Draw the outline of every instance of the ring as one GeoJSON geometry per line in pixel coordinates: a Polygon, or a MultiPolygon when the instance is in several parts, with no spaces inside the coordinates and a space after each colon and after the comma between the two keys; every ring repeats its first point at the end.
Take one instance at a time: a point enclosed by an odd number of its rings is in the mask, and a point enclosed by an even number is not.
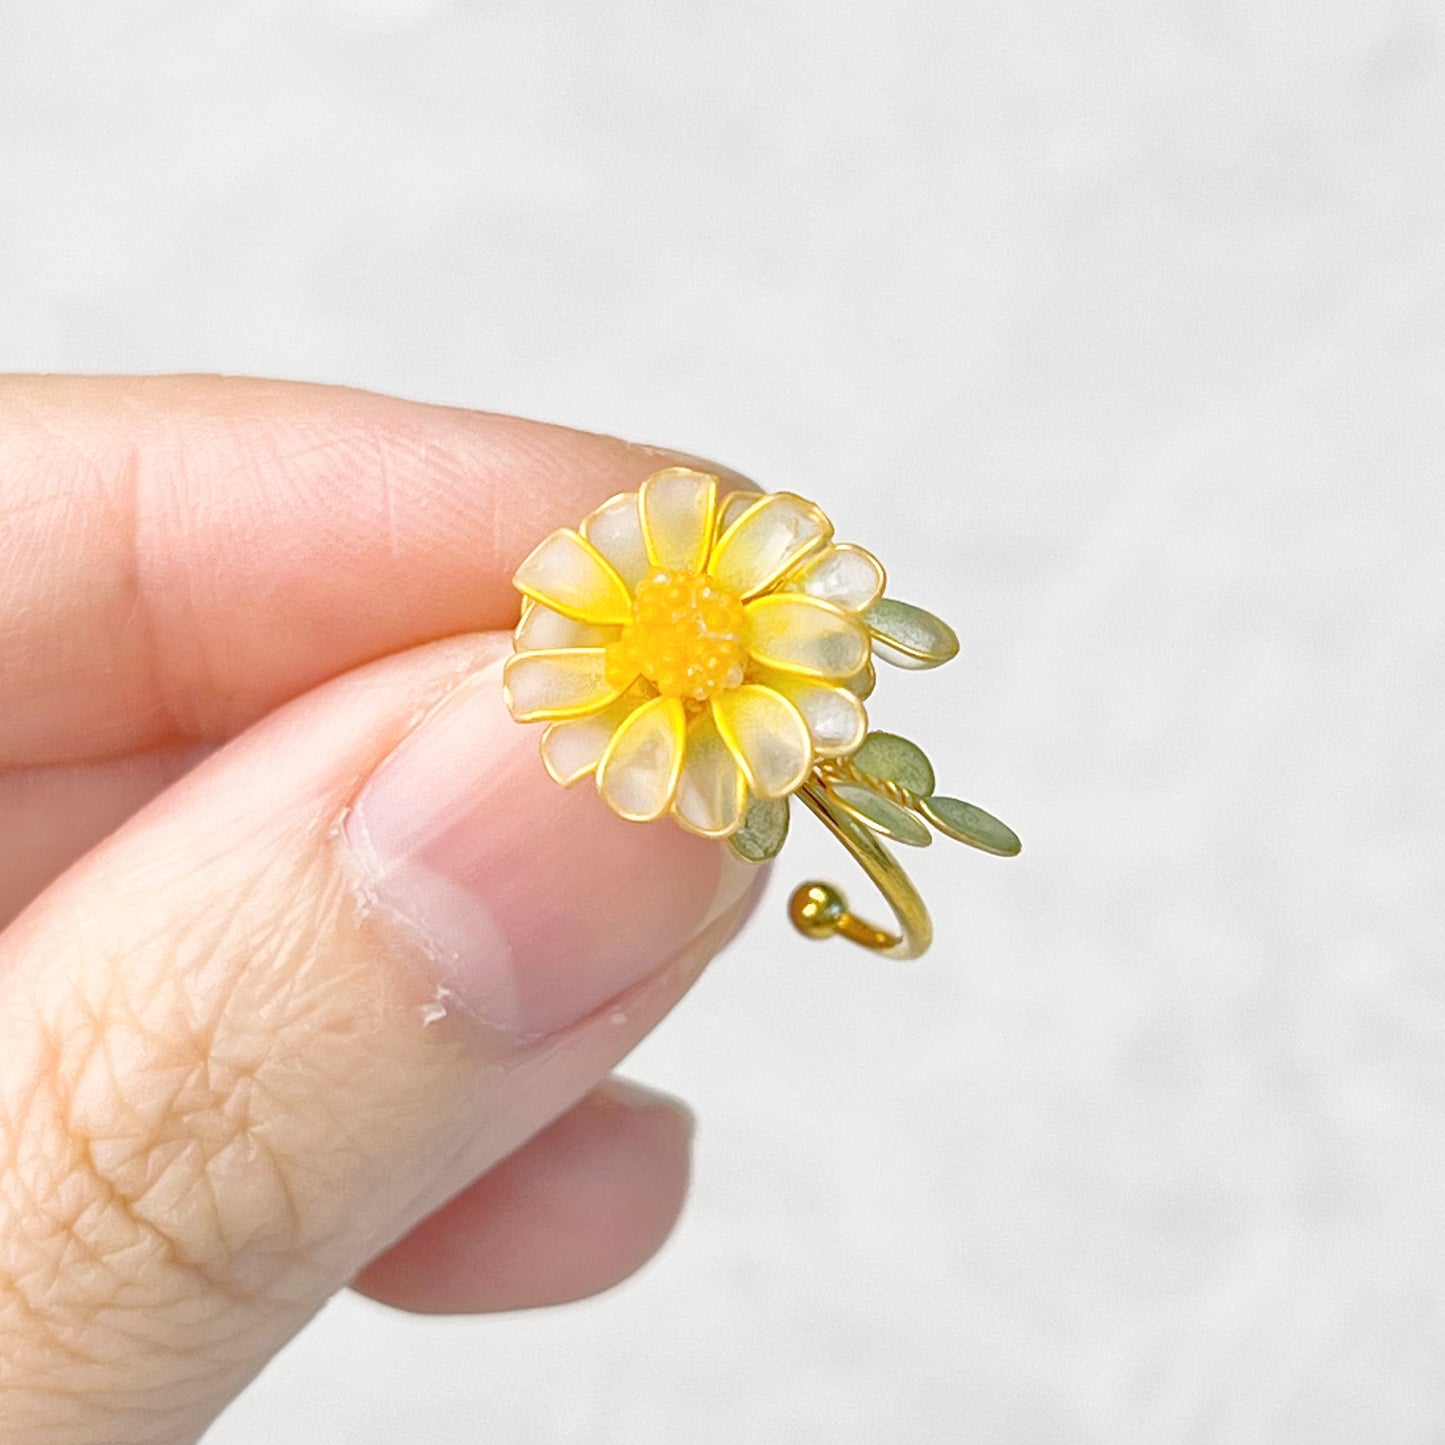
{"type": "Polygon", "coordinates": [[[875,657],[908,669],[931,668],[953,659],[960,647],[952,628],[926,610],[884,595],[885,570],[868,550],[833,539],[832,523],[816,505],[792,493],[726,492],[717,476],[678,466],[658,472],[537,545],[514,573],[523,606],[504,673],[505,701],[516,721],[545,723],[540,752],[548,774],[565,787],[593,775],[602,800],[620,817],[640,823],[670,817],[688,832],[726,841],[740,858],[759,864],[778,854],[788,833],[790,800],[796,796],[842,842],[888,902],[897,930],[876,927],[852,915],[843,894],[829,883],[806,882],[791,894],[790,918],[810,938],[841,936],[890,958],[917,958],[931,942],[932,922],[918,892],[884,841],[925,847],[936,832],[998,856],[1015,856],[1022,846],[1013,831],[977,806],[935,793],[934,769],[920,747],[899,735],[869,729],[865,703],[873,692],[875,657]]]}

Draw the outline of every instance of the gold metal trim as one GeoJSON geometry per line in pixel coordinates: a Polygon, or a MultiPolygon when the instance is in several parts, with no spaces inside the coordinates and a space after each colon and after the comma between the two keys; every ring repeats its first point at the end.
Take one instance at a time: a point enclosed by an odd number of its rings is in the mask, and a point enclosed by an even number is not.
{"type": "Polygon", "coordinates": [[[833,885],[820,881],[809,881],[796,888],[789,901],[789,914],[794,926],[808,937],[822,939],[838,935],[885,957],[902,960],[918,958],[932,941],[932,922],[923,900],[905,871],[876,834],[838,807],[822,786],[811,780],[797,794],[850,852],[886,900],[895,915],[900,932],[893,933],[858,918],[849,909],[845,895],[833,885]]]}

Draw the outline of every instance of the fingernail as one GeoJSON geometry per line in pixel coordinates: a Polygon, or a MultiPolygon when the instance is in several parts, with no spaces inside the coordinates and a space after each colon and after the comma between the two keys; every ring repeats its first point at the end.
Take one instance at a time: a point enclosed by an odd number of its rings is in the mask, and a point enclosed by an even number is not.
{"type": "Polygon", "coordinates": [[[413,934],[441,985],[487,1023],[521,1038],[551,1033],[590,1014],[654,973],[745,893],[751,881],[721,845],[688,834],[666,819],[649,825],[624,822],[606,809],[589,780],[564,790],[549,779],[538,756],[539,729],[516,724],[504,706],[500,662],[467,679],[386,758],[359,791],[344,830],[366,900],[413,934]]]}

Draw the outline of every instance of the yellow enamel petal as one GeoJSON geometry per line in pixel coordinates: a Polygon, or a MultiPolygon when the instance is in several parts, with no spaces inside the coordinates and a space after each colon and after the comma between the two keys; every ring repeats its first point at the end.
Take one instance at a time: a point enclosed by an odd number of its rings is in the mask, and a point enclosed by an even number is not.
{"type": "Polygon", "coordinates": [[[709,709],[688,726],[684,761],[673,806],[673,817],[685,828],[706,837],[721,838],[733,833],[741,823],[747,800],[746,780],[737,762],[719,734],[709,709]]]}
{"type": "Polygon", "coordinates": [[[580,528],[581,534],[593,544],[631,591],[651,568],[643,535],[636,491],[615,495],[584,519],[580,528]]]}
{"type": "Polygon", "coordinates": [[[506,660],[503,677],[505,700],[515,719],[524,722],[573,718],[595,711],[614,701],[630,684],[630,678],[619,686],[608,679],[605,648],[516,653],[506,660]]]}
{"type": "Polygon", "coordinates": [[[723,585],[745,597],[760,593],[797,565],[804,557],[828,541],[833,530],[827,517],[813,504],[788,492],[763,496],[739,515],[720,536],[707,569],[723,585]]]}
{"type": "Polygon", "coordinates": [[[639,489],[638,506],[648,556],[655,567],[699,573],[706,563],[716,518],[717,482],[715,477],[685,468],[669,468],[648,478],[639,489]]]}
{"type": "Polygon", "coordinates": [[[843,681],[843,685],[859,699],[864,700],[870,697],[876,685],[876,673],[870,657],[869,663],[863,668],[843,681]]]}
{"type": "Polygon", "coordinates": [[[869,655],[869,634],[855,618],[829,603],[803,594],[773,593],[753,600],[746,607],[751,629],[750,655],[760,664],[810,676],[840,681],[864,667],[869,655]]]}
{"type": "Polygon", "coordinates": [[[867,732],[867,716],[861,701],[848,687],[794,674],[766,669],[757,681],[776,690],[796,707],[806,722],[816,755],[827,757],[848,756],[862,745],[867,732]]]}
{"type": "Polygon", "coordinates": [[[541,754],[547,772],[557,782],[567,787],[588,775],[597,767],[608,743],[619,725],[642,701],[635,692],[630,692],[601,710],[585,716],[551,723],[544,731],[541,744],[541,754]]]}
{"type": "Polygon", "coordinates": [[[520,609],[519,622],[513,632],[513,645],[514,651],[524,650],[517,641],[518,634],[526,623],[531,612],[539,606],[534,600],[522,595],[520,603],[520,609]]]}
{"type": "Polygon", "coordinates": [[[717,730],[740,766],[752,791],[762,799],[782,798],[796,790],[806,778],[813,762],[810,736],[805,721],[796,708],[778,692],[763,685],[749,684],[718,694],[710,704],[717,730]]]}
{"type": "Polygon", "coordinates": [[[596,773],[599,792],[612,811],[631,821],[650,821],[666,814],[672,802],[683,761],[687,718],[680,698],[657,697],[637,708],[615,731],[602,756],[596,773]]]}
{"type": "Polygon", "coordinates": [[[719,532],[725,531],[744,511],[761,499],[764,494],[759,492],[737,491],[726,496],[720,504],[717,525],[719,532]]]}
{"type": "Polygon", "coordinates": [[[614,626],[600,626],[566,617],[539,603],[527,598],[522,618],[514,634],[514,648],[518,651],[532,651],[602,647],[617,637],[621,630],[614,626]]]}
{"type": "Polygon", "coordinates": [[[593,545],[571,529],[560,529],[543,540],[520,566],[512,579],[515,587],[525,595],[570,618],[601,625],[626,623],[631,617],[632,608],[630,591],[593,545]]]}
{"type": "Polygon", "coordinates": [[[831,544],[815,553],[794,570],[787,580],[786,588],[822,599],[851,612],[863,612],[882,596],[886,579],[882,566],[872,554],[853,544],[831,544]]]}

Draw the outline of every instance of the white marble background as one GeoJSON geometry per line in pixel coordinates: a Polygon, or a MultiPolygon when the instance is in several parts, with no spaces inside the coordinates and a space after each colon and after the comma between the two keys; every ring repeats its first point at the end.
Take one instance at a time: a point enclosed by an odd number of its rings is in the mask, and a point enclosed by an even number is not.
{"type": "Polygon", "coordinates": [[[539,416],[680,445],[813,495],[889,562],[897,590],[953,618],[964,648],[950,670],[891,677],[874,714],[932,748],[949,788],[997,809],[1027,840],[1015,863],[937,846],[916,865],[937,909],[940,945],[922,964],[897,968],[793,938],[780,915],[788,883],[831,858],[826,841],[801,828],[765,913],[631,1065],[702,1113],[695,1197],[676,1241],[637,1281],[580,1308],[476,1321],[418,1321],[339,1299],[216,1427],[216,1445],[498,1441],[510,1445],[932,1445],[936,1442],[1431,1442],[1445,1439],[1445,809],[1445,420],[1445,55],[1436,0],[1008,0],[475,3],[410,0],[0,2],[0,366],[17,369],[216,369],[327,379],[539,416]]]}

